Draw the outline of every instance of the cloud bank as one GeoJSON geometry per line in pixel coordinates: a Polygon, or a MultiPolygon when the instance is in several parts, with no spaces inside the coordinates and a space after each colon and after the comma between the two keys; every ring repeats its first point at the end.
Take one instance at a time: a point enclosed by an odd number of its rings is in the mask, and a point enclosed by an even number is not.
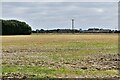
{"type": "Polygon", "coordinates": [[[48,29],[67,28],[71,28],[71,19],[75,19],[75,28],[80,29],[78,28],[86,29],[90,27],[108,28],[113,29],[117,28],[118,22],[118,18],[117,20],[118,14],[118,3],[116,2],[3,2],[2,5],[2,18],[5,19],[16,19],[25,21],[32,26],[33,29],[38,29],[36,28],[43,29],[48,29]]]}
{"type": "Polygon", "coordinates": [[[118,2],[120,0],[2,0],[2,2],[118,2]]]}

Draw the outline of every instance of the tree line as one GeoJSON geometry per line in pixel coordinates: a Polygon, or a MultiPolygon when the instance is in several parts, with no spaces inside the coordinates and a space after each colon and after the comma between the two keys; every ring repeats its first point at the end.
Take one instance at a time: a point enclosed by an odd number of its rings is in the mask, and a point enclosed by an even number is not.
{"type": "Polygon", "coordinates": [[[87,29],[89,30],[85,30],[79,29],[81,30],[73,29],[75,30],[71,29],[57,29],[49,30],[39,29],[41,30],[37,29],[32,31],[32,33],[120,33],[120,30],[116,30],[106,29],[92,28],[87,29]]]}
{"type": "Polygon", "coordinates": [[[0,34],[5,35],[30,35],[32,33],[32,29],[31,28],[27,23],[16,20],[0,20],[0,24],[1,22],[2,24],[0,27],[1,30],[2,28],[2,33],[0,34]]]}

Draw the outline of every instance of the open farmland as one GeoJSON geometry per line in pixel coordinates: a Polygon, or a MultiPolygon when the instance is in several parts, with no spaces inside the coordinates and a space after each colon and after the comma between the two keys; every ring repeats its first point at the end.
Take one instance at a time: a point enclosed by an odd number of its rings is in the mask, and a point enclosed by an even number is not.
{"type": "Polygon", "coordinates": [[[30,78],[68,78],[81,78],[86,77],[91,78],[95,78],[100,77],[98,78],[109,77],[107,78],[118,76],[118,66],[117,61],[119,61],[119,59],[117,55],[118,53],[118,35],[116,34],[41,34],[37,35],[17,36],[3,36],[2,39],[2,69],[3,77],[12,77],[21,78],[25,77],[30,78]]]}

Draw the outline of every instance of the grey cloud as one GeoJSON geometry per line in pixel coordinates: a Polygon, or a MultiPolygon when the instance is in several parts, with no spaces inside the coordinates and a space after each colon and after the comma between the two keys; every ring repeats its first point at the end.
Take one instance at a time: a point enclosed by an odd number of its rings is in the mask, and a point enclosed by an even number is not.
{"type": "Polygon", "coordinates": [[[2,0],[2,2],[118,2],[120,0],[2,0]]]}
{"type": "Polygon", "coordinates": [[[51,29],[52,28],[70,28],[71,25],[70,22],[71,19],[74,18],[76,22],[76,28],[81,28],[79,27],[85,26],[82,28],[88,28],[90,25],[103,26],[107,25],[111,27],[112,28],[117,25],[117,12],[118,6],[117,8],[117,3],[113,2],[106,3],[106,2],[97,3],[95,2],[4,2],[3,5],[3,18],[15,18],[24,20],[28,22],[34,29],[39,28],[51,29]]]}

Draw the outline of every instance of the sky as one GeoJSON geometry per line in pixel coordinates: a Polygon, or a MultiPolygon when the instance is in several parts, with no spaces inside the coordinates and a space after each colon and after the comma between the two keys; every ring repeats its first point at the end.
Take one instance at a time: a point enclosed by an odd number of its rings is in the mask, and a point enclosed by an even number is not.
{"type": "Polygon", "coordinates": [[[118,2],[120,0],[0,0],[3,2],[118,2]]]}
{"type": "Polygon", "coordinates": [[[98,28],[113,29],[117,29],[118,27],[118,3],[116,2],[108,2],[94,2],[96,1],[88,2],[82,2],[73,1],[75,2],[70,2],[66,0],[62,0],[59,2],[54,2],[54,0],[52,0],[52,2],[44,2],[34,2],[36,1],[32,2],[32,0],[30,1],[29,2],[24,0],[24,1],[21,0],[20,2],[14,1],[16,0],[11,0],[11,2],[8,2],[8,0],[6,0],[2,2],[2,19],[16,19],[22,21],[24,21],[31,26],[33,30],[40,29],[71,29],[71,19],[74,19],[75,21],[75,29],[79,29],[98,28]]]}

